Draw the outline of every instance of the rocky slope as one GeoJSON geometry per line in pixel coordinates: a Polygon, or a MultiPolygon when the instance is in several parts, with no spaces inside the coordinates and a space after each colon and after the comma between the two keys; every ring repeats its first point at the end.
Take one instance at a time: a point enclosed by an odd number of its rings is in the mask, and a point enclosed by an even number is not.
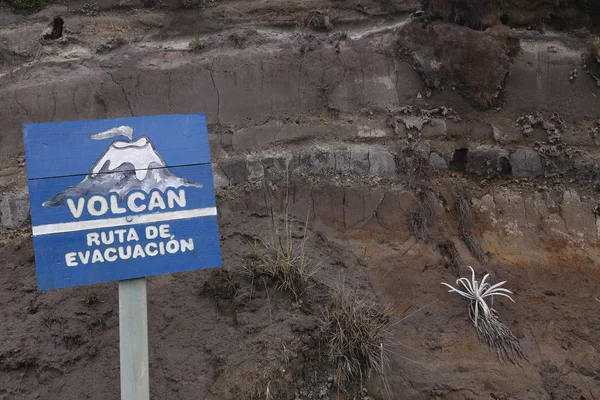
{"type": "MultiPolygon", "coordinates": [[[[102,399],[118,397],[118,329],[116,285],[37,293],[28,220],[28,201],[20,123],[175,113],[206,112],[208,119],[226,272],[205,271],[150,279],[149,308],[152,393],[155,398],[256,399],[269,395],[276,399],[353,398],[357,384],[338,394],[334,379],[335,372],[319,350],[316,311],[328,305],[328,290],[342,274],[347,283],[394,306],[394,347],[387,376],[387,396],[396,399],[600,399],[600,278],[598,244],[600,240],[598,131],[600,122],[594,38],[580,28],[595,32],[594,2],[537,7],[514,1],[485,11],[479,26],[460,26],[451,12],[436,14],[436,1],[419,13],[420,4],[409,1],[266,1],[200,2],[65,2],[31,14],[18,13],[0,3],[0,185],[2,293],[4,342],[0,345],[1,397],[8,399],[102,399]],[[268,214],[284,211],[285,192],[300,227],[308,211],[312,250],[322,265],[315,288],[300,305],[276,289],[271,282],[248,280],[243,270],[252,263],[253,251],[248,239],[269,236],[268,214]],[[467,316],[465,303],[439,286],[442,281],[452,283],[465,268],[456,269],[444,249],[450,240],[463,266],[471,265],[514,290],[516,303],[501,301],[495,308],[520,341],[528,360],[520,366],[503,364],[479,342],[467,316]],[[455,205],[465,199],[473,217],[468,233],[455,205]],[[410,225],[416,214],[428,215],[426,236],[410,225]],[[569,9],[576,16],[561,25],[551,14],[569,9]],[[65,21],[61,35],[51,33],[56,16],[65,21]]],[[[364,384],[372,397],[385,398],[385,392],[375,379],[364,384]]]]}

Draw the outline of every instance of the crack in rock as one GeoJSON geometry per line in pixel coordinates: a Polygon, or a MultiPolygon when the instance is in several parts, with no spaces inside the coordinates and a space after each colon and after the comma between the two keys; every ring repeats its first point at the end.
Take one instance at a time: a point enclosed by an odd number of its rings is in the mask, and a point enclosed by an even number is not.
{"type": "Polygon", "coordinates": [[[107,71],[106,73],[110,76],[112,80],[121,90],[128,105],[128,108],[131,116],[135,115],[134,114],[132,109],[132,105],[124,87],[115,79],[112,73],[107,71]]]}

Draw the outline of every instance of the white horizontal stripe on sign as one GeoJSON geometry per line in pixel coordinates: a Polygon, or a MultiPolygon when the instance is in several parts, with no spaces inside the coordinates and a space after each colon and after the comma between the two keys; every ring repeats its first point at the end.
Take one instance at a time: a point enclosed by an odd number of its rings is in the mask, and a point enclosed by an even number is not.
{"type": "Polygon", "coordinates": [[[218,215],[216,207],[203,208],[174,211],[151,214],[133,215],[122,217],[61,223],[32,226],[33,236],[37,236],[78,231],[124,226],[135,225],[193,218],[199,217],[214,216],[218,215]]]}

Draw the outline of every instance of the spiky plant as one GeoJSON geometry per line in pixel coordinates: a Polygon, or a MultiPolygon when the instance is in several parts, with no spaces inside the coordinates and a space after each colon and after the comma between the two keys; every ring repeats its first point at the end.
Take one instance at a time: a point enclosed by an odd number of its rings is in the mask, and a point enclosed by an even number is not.
{"type": "Polygon", "coordinates": [[[510,294],[514,294],[509,290],[501,287],[506,281],[501,282],[494,285],[485,282],[490,274],[485,275],[481,282],[478,282],[475,277],[475,273],[472,267],[468,266],[472,273],[471,281],[464,277],[457,279],[456,283],[462,285],[465,290],[460,290],[444,282],[440,283],[450,288],[449,292],[455,292],[464,297],[470,300],[469,309],[469,315],[476,328],[477,327],[480,313],[480,309],[483,318],[488,319],[492,314],[492,308],[487,303],[485,299],[488,298],[493,302],[493,296],[503,296],[508,298],[514,302],[510,294]]]}
{"type": "Polygon", "coordinates": [[[515,302],[510,295],[513,294],[510,290],[500,287],[507,282],[503,281],[490,286],[486,281],[490,274],[486,274],[480,282],[476,280],[475,273],[472,267],[469,267],[472,273],[470,280],[464,277],[457,279],[456,284],[460,284],[465,289],[462,290],[443,282],[441,284],[450,288],[449,293],[455,292],[469,300],[469,316],[475,327],[480,340],[485,342],[489,348],[497,353],[499,358],[503,361],[510,361],[518,364],[518,360],[525,357],[518,340],[506,325],[499,321],[497,313],[492,307],[494,296],[504,296],[515,302]],[[489,299],[490,304],[486,303],[489,299]]]}

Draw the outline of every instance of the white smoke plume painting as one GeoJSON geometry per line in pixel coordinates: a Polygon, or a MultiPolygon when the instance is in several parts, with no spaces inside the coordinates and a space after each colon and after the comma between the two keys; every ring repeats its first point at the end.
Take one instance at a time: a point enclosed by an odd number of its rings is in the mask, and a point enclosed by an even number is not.
{"type": "Polygon", "coordinates": [[[112,193],[117,193],[121,202],[130,191],[141,191],[148,193],[155,188],[165,193],[167,188],[192,187],[200,188],[203,186],[177,176],[168,170],[165,163],[149,138],[145,136],[133,139],[133,128],[126,126],[121,126],[89,136],[93,140],[101,140],[124,135],[128,140],[114,140],[93,165],[88,174],[79,184],[69,187],[43,203],[43,207],[63,206],[67,197],[82,197],[94,194],[108,195],[112,193]]]}

